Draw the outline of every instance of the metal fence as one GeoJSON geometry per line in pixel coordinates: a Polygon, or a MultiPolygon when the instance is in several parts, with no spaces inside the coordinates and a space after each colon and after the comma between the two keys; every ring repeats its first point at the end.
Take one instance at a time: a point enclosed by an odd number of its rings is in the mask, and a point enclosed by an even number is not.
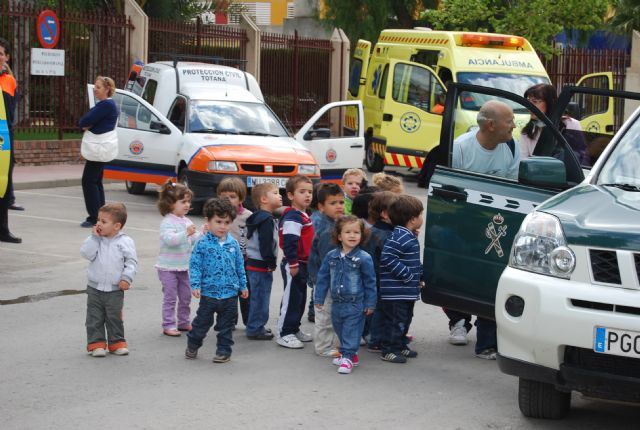
{"type": "Polygon", "coordinates": [[[40,47],[35,31],[37,18],[42,9],[25,2],[4,1],[0,6],[0,35],[9,41],[12,46],[10,65],[18,84],[19,98],[15,128],[17,132],[57,132],[59,139],[66,132],[79,130],[77,125],[79,118],[88,110],[87,91],[86,83],[93,83],[97,75],[112,77],[119,88],[125,84],[129,68],[129,39],[132,26],[128,18],[123,16],[111,16],[104,13],[81,13],[55,10],[59,19],[61,36],[55,49],[63,49],[65,53],[65,76],[41,76],[31,75],[31,48],[40,47]]]}
{"type": "Polygon", "coordinates": [[[182,58],[192,58],[196,61],[203,61],[203,58],[209,58],[214,62],[238,68],[244,69],[246,54],[246,47],[248,40],[245,29],[212,24],[203,24],[199,16],[195,21],[183,22],[171,21],[153,18],[149,18],[149,62],[166,60],[178,55],[182,58]]]}
{"type": "MultiPolygon", "coordinates": [[[[564,85],[577,83],[580,78],[588,74],[602,72],[613,72],[613,87],[617,90],[624,90],[625,86],[626,69],[630,66],[631,56],[626,50],[615,50],[611,49],[601,50],[592,50],[577,48],[563,48],[559,55],[542,61],[553,84],[560,90],[564,85]]],[[[624,99],[616,99],[614,108],[615,116],[615,131],[619,128],[623,121],[624,113],[624,99]]]]}
{"type": "Polygon", "coordinates": [[[329,102],[330,98],[331,55],[332,47],[330,40],[306,38],[298,37],[297,32],[293,36],[265,33],[261,34],[261,49],[260,84],[267,102],[288,128],[295,130],[299,129],[315,112],[318,108],[329,102]]]}

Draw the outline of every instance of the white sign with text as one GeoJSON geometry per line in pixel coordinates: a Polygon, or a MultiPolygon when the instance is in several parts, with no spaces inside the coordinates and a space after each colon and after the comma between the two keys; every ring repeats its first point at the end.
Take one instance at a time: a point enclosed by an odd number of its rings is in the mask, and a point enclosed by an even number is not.
{"type": "Polygon", "coordinates": [[[54,76],[64,76],[65,70],[65,50],[53,49],[31,48],[31,75],[54,76]]]}

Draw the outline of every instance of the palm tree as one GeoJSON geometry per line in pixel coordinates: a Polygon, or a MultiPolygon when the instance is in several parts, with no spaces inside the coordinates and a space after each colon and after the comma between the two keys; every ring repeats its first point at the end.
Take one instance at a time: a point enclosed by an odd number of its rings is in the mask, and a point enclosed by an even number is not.
{"type": "Polygon", "coordinates": [[[630,35],[633,29],[640,30],[640,0],[613,0],[612,5],[614,12],[613,16],[608,20],[608,24],[614,32],[630,35]]]}

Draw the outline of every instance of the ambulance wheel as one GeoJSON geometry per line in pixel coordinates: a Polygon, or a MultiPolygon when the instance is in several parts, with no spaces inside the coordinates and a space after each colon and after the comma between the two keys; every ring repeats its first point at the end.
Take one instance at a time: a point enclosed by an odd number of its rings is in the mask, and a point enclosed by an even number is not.
{"type": "Polygon", "coordinates": [[[143,194],[145,190],[146,186],[146,183],[140,182],[125,181],[125,183],[126,189],[129,194],[138,195],[143,194]]]}
{"type": "Polygon", "coordinates": [[[373,145],[369,143],[366,147],[365,160],[365,164],[368,170],[373,173],[380,172],[384,169],[384,162],[382,158],[378,154],[373,151],[373,145]]]}

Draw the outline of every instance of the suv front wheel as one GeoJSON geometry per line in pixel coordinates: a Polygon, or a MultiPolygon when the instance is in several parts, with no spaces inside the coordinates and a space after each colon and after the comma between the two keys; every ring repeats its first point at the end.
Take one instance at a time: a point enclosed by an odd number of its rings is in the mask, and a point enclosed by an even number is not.
{"type": "Polygon", "coordinates": [[[518,401],[520,409],[523,415],[533,418],[554,419],[560,419],[566,416],[570,408],[571,393],[559,391],[551,384],[519,378],[518,401]]]}

